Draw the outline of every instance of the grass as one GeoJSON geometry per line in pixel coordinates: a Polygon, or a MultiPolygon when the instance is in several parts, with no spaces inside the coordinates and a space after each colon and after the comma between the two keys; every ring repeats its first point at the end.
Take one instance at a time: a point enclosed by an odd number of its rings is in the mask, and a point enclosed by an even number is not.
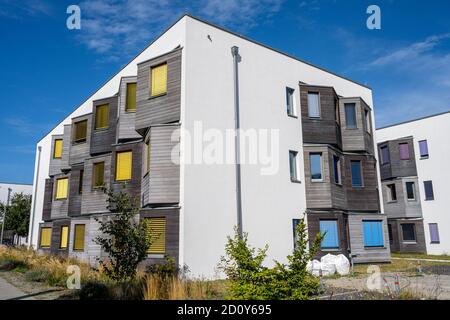
{"type": "Polygon", "coordinates": [[[450,255],[433,255],[423,254],[403,253],[391,253],[391,256],[397,258],[408,258],[421,259],[448,260],[450,261],[450,255]]]}

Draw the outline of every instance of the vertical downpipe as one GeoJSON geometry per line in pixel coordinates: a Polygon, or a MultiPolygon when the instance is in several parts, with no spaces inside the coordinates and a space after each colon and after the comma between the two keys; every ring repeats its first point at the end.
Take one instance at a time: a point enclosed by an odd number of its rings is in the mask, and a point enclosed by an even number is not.
{"type": "Polygon", "coordinates": [[[241,239],[243,235],[242,218],[242,210],[241,187],[241,178],[240,155],[240,129],[239,106],[239,86],[238,65],[240,58],[239,53],[239,49],[237,46],[233,46],[231,50],[233,58],[234,84],[234,96],[235,118],[235,156],[236,178],[236,197],[237,219],[237,224],[238,234],[241,239]]]}
{"type": "Polygon", "coordinates": [[[30,219],[31,221],[31,226],[30,233],[28,241],[28,247],[31,248],[32,246],[33,233],[34,229],[35,212],[37,196],[37,192],[39,180],[40,163],[41,157],[41,153],[42,147],[38,145],[38,156],[37,169],[35,183],[35,188],[33,198],[33,206],[30,219]]]}

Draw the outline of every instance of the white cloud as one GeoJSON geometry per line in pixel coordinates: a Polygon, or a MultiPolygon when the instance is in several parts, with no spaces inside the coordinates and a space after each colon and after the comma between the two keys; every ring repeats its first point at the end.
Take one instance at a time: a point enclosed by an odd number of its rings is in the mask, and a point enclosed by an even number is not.
{"type": "Polygon", "coordinates": [[[235,28],[241,31],[251,28],[271,17],[275,13],[279,11],[283,0],[248,0],[244,1],[232,0],[195,0],[188,3],[181,0],[91,0],[80,3],[81,11],[81,29],[78,35],[78,39],[89,48],[101,54],[108,54],[107,60],[114,60],[120,57],[133,55],[138,50],[143,47],[165,28],[169,26],[177,17],[186,12],[192,12],[211,21],[235,28]]]}
{"type": "Polygon", "coordinates": [[[53,14],[53,10],[51,5],[47,1],[41,0],[27,0],[23,1],[11,0],[0,0],[0,16],[15,19],[19,19],[25,17],[32,17],[44,15],[48,16],[53,14]]]}

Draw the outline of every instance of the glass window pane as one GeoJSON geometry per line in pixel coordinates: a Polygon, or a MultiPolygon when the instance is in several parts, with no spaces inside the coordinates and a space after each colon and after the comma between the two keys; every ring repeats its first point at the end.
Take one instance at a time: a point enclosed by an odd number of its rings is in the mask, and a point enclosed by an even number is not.
{"type": "Polygon", "coordinates": [[[74,142],[82,142],[86,140],[87,130],[87,120],[82,120],[84,121],[76,122],[74,125],[75,132],[74,135],[74,142]]]}
{"type": "Polygon", "coordinates": [[[288,88],[286,88],[286,95],[287,111],[288,115],[295,115],[294,96],[294,89],[288,88]]]}
{"type": "Polygon", "coordinates": [[[349,128],[356,128],[356,115],[355,104],[353,103],[349,103],[351,104],[345,104],[345,109],[346,127],[349,128]]]}
{"type": "Polygon", "coordinates": [[[339,184],[341,179],[340,174],[340,159],[338,156],[334,155],[333,158],[333,163],[334,175],[334,179],[335,183],[339,184]]]}
{"type": "Polygon", "coordinates": [[[439,235],[438,224],[436,223],[430,223],[429,226],[430,235],[430,239],[431,243],[440,243],[440,239],[439,235]]]}
{"type": "Polygon", "coordinates": [[[291,151],[289,153],[290,168],[290,172],[291,180],[297,180],[297,161],[296,156],[297,158],[297,152],[291,151]]]}
{"type": "Polygon", "coordinates": [[[414,182],[406,182],[407,199],[410,200],[414,200],[415,198],[414,182]]]}
{"type": "Polygon", "coordinates": [[[403,241],[414,241],[416,240],[415,235],[415,225],[413,224],[401,224],[403,237],[403,241]]]}
{"type": "Polygon", "coordinates": [[[319,98],[319,94],[317,93],[308,93],[308,113],[309,117],[314,118],[318,118],[320,117],[319,98]]]}
{"type": "Polygon", "coordinates": [[[429,156],[427,140],[421,140],[423,141],[419,141],[420,155],[422,157],[427,157],[429,156]]]}
{"type": "Polygon", "coordinates": [[[381,152],[381,164],[388,164],[390,161],[390,157],[389,150],[388,146],[384,146],[380,148],[381,152]]]}
{"type": "Polygon", "coordinates": [[[403,160],[409,160],[409,147],[408,143],[401,143],[400,145],[399,143],[399,147],[400,159],[403,160]]]}
{"type": "Polygon", "coordinates": [[[425,200],[434,200],[434,193],[433,188],[432,181],[424,181],[425,196],[425,200]]]}
{"type": "Polygon", "coordinates": [[[321,154],[310,154],[310,162],[311,178],[313,181],[316,180],[322,180],[322,165],[321,154]]]}
{"type": "Polygon", "coordinates": [[[362,179],[361,166],[361,162],[359,161],[351,161],[351,166],[352,182],[352,186],[357,187],[361,187],[362,185],[362,179]]]}

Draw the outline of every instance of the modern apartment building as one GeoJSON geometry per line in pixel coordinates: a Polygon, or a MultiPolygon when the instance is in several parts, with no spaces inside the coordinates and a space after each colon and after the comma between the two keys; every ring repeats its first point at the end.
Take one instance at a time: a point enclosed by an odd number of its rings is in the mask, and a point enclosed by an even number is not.
{"type": "Polygon", "coordinates": [[[377,129],[377,137],[385,212],[388,217],[389,233],[392,251],[405,252],[426,252],[430,254],[450,254],[450,236],[446,232],[450,219],[448,215],[449,200],[448,195],[448,182],[450,178],[450,171],[445,169],[445,164],[450,154],[450,145],[446,139],[450,130],[450,112],[440,114],[405,122],[383,128],[377,129]]]}
{"type": "Polygon", "coordinates": [[[99,233],[96,218],[107,219],[110,215],[102,188],[125,191],[139,199],[141,207],[139,219],[147,219],[162,236],[149,249],[147,263],[158,263],[168,256],[189,267],[193,276],[218,276],[215,270],[227,240],[240,219],[244,233],[248,232],[251,245],[259,247],[269,244],[267,264],[275,259],[284,263],[294,246],[293,227],[306,212],[311,236],[320,231],[327,233],[320,252],[353,253],[356,262],[389,261],[390,253],[386,219],[379,202],[379,176],[372,129],[374,125],[372,91],[367,87],[189,15],[184,15],[109,80],[42,139],[37,146],[31,241],[37,249],[51,253],[76,256],[93,263],[105,253],[92,241],[99,233]],[[249,154],[245,143],[253,131],[260,138],[269,135],[271,156],[265,161],[241,161],[249,154]],[[232,132],[232,139],[221,142],[215,152],[232,159],[236,157],[234,134],[237,123],[242,130],[239,167],[232,161],[210,160],[211,143],[232,132]]]}

